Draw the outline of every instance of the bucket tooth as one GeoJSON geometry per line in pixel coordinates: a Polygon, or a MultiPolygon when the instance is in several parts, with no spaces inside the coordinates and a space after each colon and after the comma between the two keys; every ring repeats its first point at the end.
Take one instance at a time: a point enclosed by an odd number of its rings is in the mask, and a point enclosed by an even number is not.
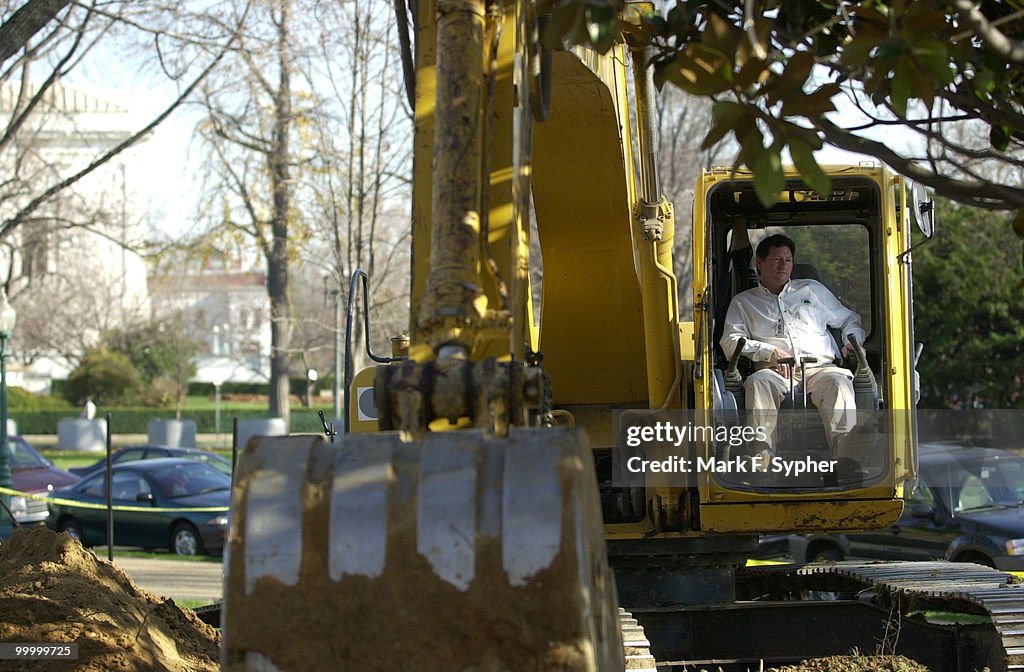
{"type": "Polygon", "coordinates": [[[289,467],[294,463],[305,464],[315,443],[312,437],[289,437],[279,440],[281,448],[275,451],[262,451],[259,456],[259,466],[249,480],[245,495],[245,509],[262,511],[260,516],[251,516],[244,518],[246,545],[243,553],[245,568],[245,591],[252,594],[255,583],[265,577],[272,577],[283,584],[291,586],[297,584],[302,555],[301,525],[303,510],[301,495],[305,474],[289,467]]]}
{"type": "Polygon", "coordinates": [[[432,435],[425,441],[420,466],[419,496],[417,510],[417,551],[428,560],[435,574],[461,591],[467,591],[475,576],[476,534],[477,462],[476,450],[480,443],[480,436],[474,432],[470,434],[455,433],[450,437],[432,435]]]}
{"type": "Polygon", "coordinates": [[[379,577],[384,571],[387,541],[389,488],[393,477],[391,446],[386,444],[359,446],[344,443],[335,453],[333,478],[329,503],[330,529],[328,567],[331,580],[338,581],[346,574],[371,578],[379,577]]]}

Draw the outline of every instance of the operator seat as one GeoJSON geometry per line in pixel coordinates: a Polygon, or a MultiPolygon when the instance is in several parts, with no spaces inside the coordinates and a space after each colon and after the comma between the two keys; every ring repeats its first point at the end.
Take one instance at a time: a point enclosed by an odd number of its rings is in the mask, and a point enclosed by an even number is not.
{"type": "Polygon", "coordinates": [[[820,274],[814,265],[807,263],[794,263],[792,272],[791,273],[791,279],[812,279],[821,282],[820,274]]]}

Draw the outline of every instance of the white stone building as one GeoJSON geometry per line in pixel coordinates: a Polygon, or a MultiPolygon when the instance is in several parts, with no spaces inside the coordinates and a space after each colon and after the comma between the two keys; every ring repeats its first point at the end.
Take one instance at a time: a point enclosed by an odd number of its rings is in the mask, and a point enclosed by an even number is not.
{"type": "MultiPolygon", "coordinates": [[[[19,316],[12,342],[12,382],[38,392],[48,391],[52,379],[66,377],[83,351],[96,343],[103,331],[149,315],[145,262],[135,251],[146,239],[139,168],[145,157],[145,138],[42,204],[0,240],[0,283],[7,285],[19,316]]],[[[94,160],[131,136],[136,127],[123,106],[56,84],[41,97],[35,111],[13,141],[0,148],[0,169],[7,179],[0,188],[0,221],[6,226],[35,196],[88,166],[94,160]]],[[[0,130],[7,128],[12,117],[35,88],[29,85],[23,92],[16,82],[0,86],[0,130]]]]}
{"type": "Polygon", "coordinates": [[[269,315],[270,309],[264,272],[243,269],[241,263],[213,264],[195,271],[178,271],[173,274],[150,276],[149,289],[154,316],[181,314],[186,321],[188,331],[203,342],[197,357],[197,372],[195,380],[202,382],[250,382],[265,383],[269,381],[270,341],[269,315]]]}

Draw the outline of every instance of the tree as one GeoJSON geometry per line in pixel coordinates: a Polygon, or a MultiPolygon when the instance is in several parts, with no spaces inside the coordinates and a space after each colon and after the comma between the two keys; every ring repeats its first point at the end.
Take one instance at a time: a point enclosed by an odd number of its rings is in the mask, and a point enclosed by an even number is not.
{"type": "Polygon", "coordinates": [[[31,0],[21,7],[5,22],[0,27],[0,63],[6,60],[22,48],[36,34],[57,17],[60,12],[69,4],[68,0],[31,0]]]}
{"type": "Polygon", "coordinates": [[[692,202],[694,186],[703,169],[732,162],[736,149],[730,142],[724,140],[710,147],[701,147],[701,130],[712,123],[712,106],[709,101],[676,88],[664,88],[656,99],[659,144],[657,156],[660,184],[667,199],[675,204],[676,212],[676,225],[674,251],[675,273],[679,281],[680,309],[685,313],[692,309],[692,293],[690,289],[693,267],[692,228],[686,225],[686,205],[692,202]]]}
{"type": "MultiPolygon", "coordinates": [[[[977,5],[970,1],[863,2],[794,0],[762,2],[678,2],[663,15],[617,18],[623,2],[614,0],[554,0],[548,3],[555,14],[544,37],[549,43],[565,39],[607,50],[621,30],[642,44],[650,42],[657,52],[652,60],[657,80],[714,100],[714,120],[703,140],[707,147],[731,133],[742,148],[736,161],[753,168],[759,198],[768,203],[783,186],[782,157],[786,149],[806,180],[818,191],[828,190],[828,181],[812,154],[825,144],[874,156],[909,177],[960,203],[990,209],[1024,210],[1024,81],[1019,74],[1024,63],[1024,21],[1017,2],[990,0],[977,5]],[[953,121],[970,121],[986,129],[984,143],[965,143],[949,130],[953,121]],[[979,159],[1009,168],[1010,179],[992,181],[979,174],[975,167],[979,159]],[[838,99],[848,100],[861,117],[851,123],[832,115],[838,99]],[[903,147],[891,141],[895,132],[916,141],[903,147]],[[887,134],[881,140],[871,134],[881,129],[887,134]]],[[[1014,225],[1024,234],[1024,214],[1018,214],[1014,225]]]]}
{"type": "MultiPolygon", "coordinates": [[[[15,57],[0,68],[0,85],[5,89],[3,110],[0,114],[0,157],[10,166],[0,194],[0,242],[5,241],[17,230],[27,224],[39,226],[49,222],[64,227],[94,224],[94,220],[70,217],[50,207],[59,195],[147,135],[181,105],[230,48],[237,26],[229,24],[221,25],[219,33],[205,36],[203,43],[197,45],[207,58],[192,57],[202,66],[198,75],[190,68],[164,72],[169,80],[180,85],[180,93],[162,112],[136,132],[131,133],[112,146],[99,145],[99,152],[80,165],[66,165],[60,160],[40,158],[39,134],[66,113],[53,103],[62,81],[87,58],[91,51],[119,27],[127,26],[159,43],[160,38],[173,42],[179,39],[162,28],[143,25],[129,15],[130,3],[97,3],[87,4],[38,2],[21,9],[59,18],[44,30],[45,22],[32,23],[35,33],[11,29],[24,43],[14,51],[15,57]]],[[[0,29],[19,22],[20,10],[0,29]]],[[[9,269],[4,286],[12,280],[9,269]]]]}
{"type": "Polygon", "coordinates": [[[935,240],[919,245],[913,253],[915,337],[925,345],[918,368],[922,383],[921,407],[929,408],[1024,408],[1024,299],[1019,278],[1005,271],[1019,263],[1013,244],[1015,238],[1004,215],[940,201],[941,224],[935,240]]]}
{"type": "Polygon", "coordinates": [[[70,402],[76,404],[84,403],[86,399],[91,398],[98,404],[112,404],[132,397],[137,393],[140,382],[139,373],[126,355],[111,351],[105,347],[101,346],[89,350],[83,357],[78,367],[70,375],[63,395],[70,402]]]}
{"type": "MultiPolygon", "coordinates": [[[[297,249],[309,235],[307,225],[295,205],[297,185],[296,173],[304,169],[309,159],[300,131],[308,126],[312,110],[317,107],[316,86],[297,70],[302,50],[315,43],[332,29],[319,21],[321,11],[292,0],[276,0],[259,4],[245,23],[245,32],[226,67],[204,85],[200,98],[206,118],[198,130],[210,158],[205,177],[209,199],[205,216],[213,227],[212,234],[205,236],[207,244],[218,245],[226,239],[255,241],[267,267],[267,291],[271,306],[270,414],[287,420],[289,416],[289,379],[293,323],[289,295],[289,265],[297,257],[297,249]],[[302,85],[292,85],[297,77],[302,85]]],[[[226,24],[234,20],[229,16],[222,19],[226,24]]]]}
{"type": "Polygon", "coordinates": [[[157,405],[173,402],[179,420],[187,394],[189,380],[196,374],[195,355],[199,352],[200,342],[186,330],[186,321],[182,315],[169,315],[163,319],[138,323],[115,330],[107,334],[104,339],[106,346],[111,350],[126,355],[139,374],[141,383],[148,388],[144,392],[144,401],[157,405]]]}
{"type": "MultiPolygon", "coordinates": [[[[399,53],[395,45],[395,24],[388,5],[370,0],[357,0],[325,7],[325,14],[342,29],[322,41],[316,57],[309,62],[309,69],[326,83],[326,100],[330,103],[316,110],[317,145],[310,171],[311,200],[306,206],[314,236],[307,260],[327,274],[328,291],[345,304],[356,269],[369,274],[370,311],[375,350],[383,353],[388,337],[406,331],[409,284],[404,270],[408,263],[408,205],[411,165],[411,112],[405,102],[399,53]]],[[[366,365],[362,318],[358,313],[352,330],[355,335],[355,368],[366,365]]],[[[340,323],[329,327],[329,332],[346,328],[340,323]]]]}
{"type": "Polygon", "coordinates": [[[23,362],[30,363],[42,357],[56,356],[74,366],[84,353],[99,343],[106,331],[117,328],[123,323],[141,319],[145,311],[145,305],[122,295],[122,286],[118,283],[106,283],[101,280],[107,276],[104,266],[109,260],[86,257],[74,246],[69,245],[66,249],[53,250],[57,264],[53,272],[36,278],[18,293],[18,355],[23,362]]]}
{"type": "Polygon", "coordinates": [[[204,217],[212,226],[204,236],[206,245],[241,246],[254,241],[267,265],[272,315],[271,414],[288,417],[287,380],[293,357],[299,356],[308,367],[333,347],[333,333],[345,325],[334,324],[334,297],[345,301],[351,276],[358,267],[371,274],[375,315],[384,313],[380,306],[402,306],[408,291],[403,274],[391,272],[403,262],[405,226],[392,226],[408,216],[394,214],[405,205],[410,142],[400,126],[410,119],[401,104],[401,83],[387,6],[377,2],[309,3],[302,0],[280,0],[256,8],[236,56],[204,89],[201,101],[207,117],[199,130],[210,158],[206,177],[207,207],[204,217]],[[294,286],[296,277],[307,280],[303,287],[294,286]]]}
{"type": "MultiPolygon", "coordinates": [[[[76,118],[97,111],[97,100],[83,100],[68,84],[80,70],[108,58],[98,47],[140,43],[157,58],[160,49],[172,44],[182,49],[181,38],[166,27],[149,21],[156,17],[150,10],[128,2],[73,3],[32,0],[10,15],[0,28],[0,161],[4,167],[4,180],[0,181],[0,283],[20,311],[17,353],[26,363],[43,356],[56,356],[74,364],[89,347],[96,345],[102,331],[137,317],[144,307],[102,279],[109,277],[109,259],[95,247],[132,247],[137,240],[126,238],[124,171],[119,180],[110,181],[112,160],[140,141],[179,107],[230,46],[236,26],[223,25],[208,31],[192,43],[190,65],[173,72],[164,68],[156,78],[171,85],[167,107],[140,128],[112,130],[80,127],[76,118]],[[98,244],[80,244],[88,238],[98,244]]],[[[186,9],[177,6],[177,16],[185,16],[186,9]]]]}

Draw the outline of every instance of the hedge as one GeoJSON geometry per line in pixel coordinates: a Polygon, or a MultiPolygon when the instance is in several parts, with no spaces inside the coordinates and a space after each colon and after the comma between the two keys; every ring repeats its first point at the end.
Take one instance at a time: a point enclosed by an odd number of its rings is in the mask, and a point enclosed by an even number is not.
{"type": "MultiPolygon", "coordinates": [[[[221,394],[252,394],[267,395],[269,391],[269,383],[239,383],[225,382],[221,387],[221,394]]],[[[187,388],[187,395],[213,397],[215,393],[215,388],[213,384],[208,382],[190,382],[187,388]]],[[[289,383],[290,394],[305,397],[308,381],[304,378],[290,378],[289,383]]],[[[52,383],[51,396],[62,398],[68,381],[54,379],[52,383]]],[[[333,384],[333,373],[329,373],[315,382],[316,389],[330,389],[333,384]]]]}
{"type": "MultiPolygon", "coordinates": [[[[149,408],[127,408],[110,411],[112,430],[113,434],[147,434],[149,421],[155,419],[175,419],[175,411],[149,408]]],[[[79,417],[75,411],[45,410],[41,411],[16,411],[9,414],[16,422],[20,434],[57,434],[57,422],[62,419],[79,417]]],[[[315,410],[300,408],[291,410],[291,431],[297,433],[319,433],[324,430],[315,410]]],[[[183,412],[182,419],[195,420],[197,433],[215,433],[216,410],[194,410],[183,412]]],[[[233,419],[265,419],[268,413],[260,410],[238,411],[221,411],[220,432],[231,433],[233,419]]]]}

